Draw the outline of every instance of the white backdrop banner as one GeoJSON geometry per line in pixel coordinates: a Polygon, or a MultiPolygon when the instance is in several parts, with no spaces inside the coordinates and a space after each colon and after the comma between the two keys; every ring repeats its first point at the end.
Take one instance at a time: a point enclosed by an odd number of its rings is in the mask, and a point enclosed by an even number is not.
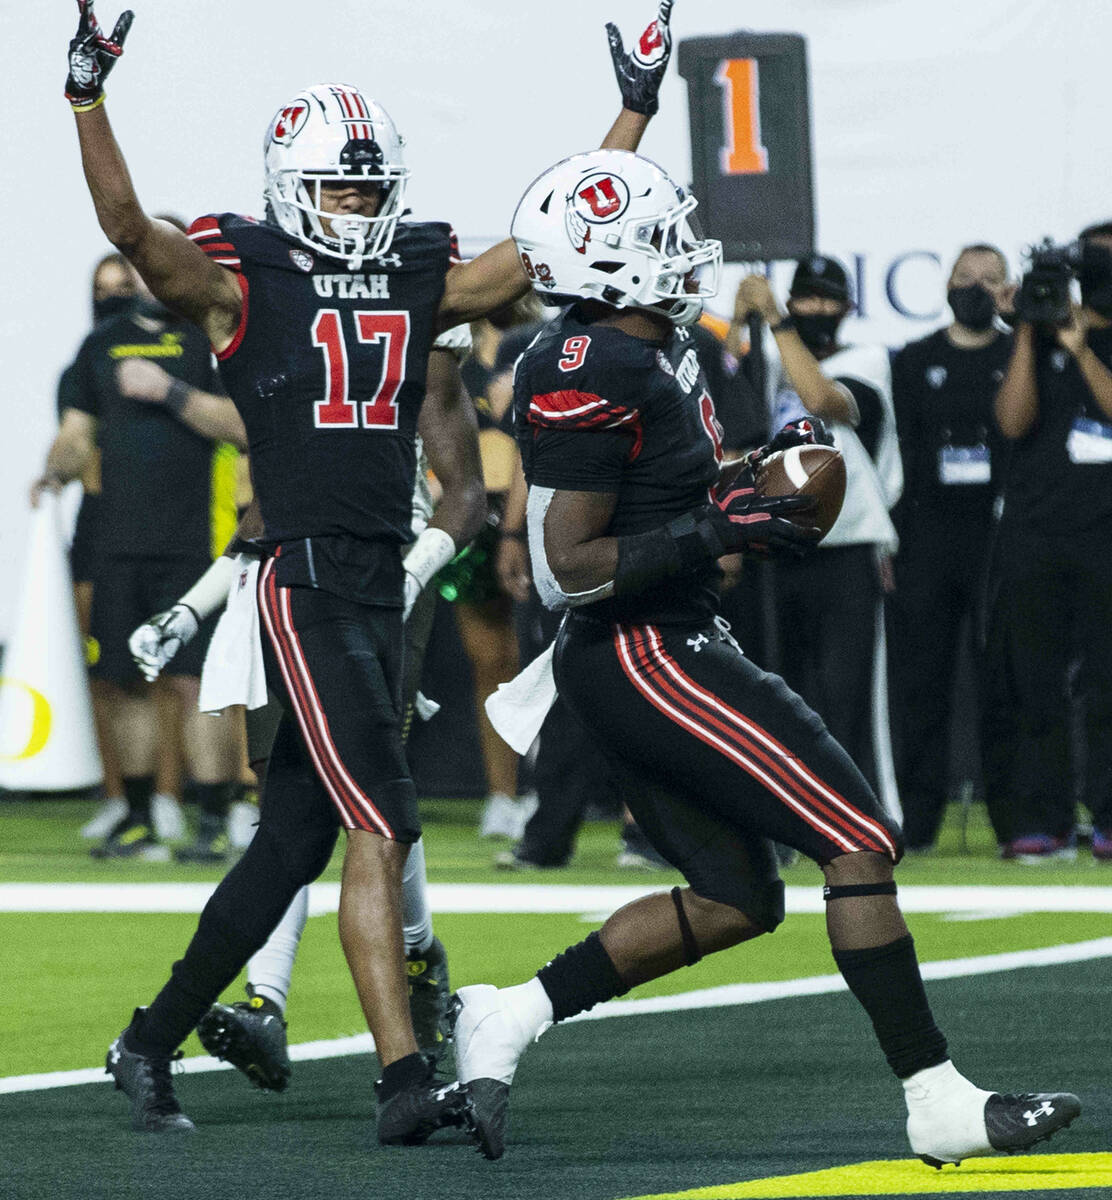
{"type": "MultiPolygon", "coordinates": [[[[1095,0],[871,0],[677,0],[672,20],[677,39],[750,29],[804,34],[811,68],[818,247],[845,260],[857,281],[861,314],[847,325],[849,337],[898,345],[942,322],[947,267],[962,243],[997,242],[1017,268],[1021,247],[1047,234],[1061,239],[1112,213],[1109,191],[1107,57],[1112,40],[1112,5],[1095,0]]],[[[191,0],[187,10],[164,0],[134,0],[136,24],[108,85],[108,109],[145,208],[192,217],[217,210],[261,214],[261,137],[272,114],[304,85],[329,79],[356,82],[385,105],[406,138],[416,215],[452,221],[469,247],[504,237],[517,200],[530,180],[561,156],[597,145],[618,106],[602,22],[616,20],[630,40],[654,14],[656,0],[566,0],[555,6],[504,0],[332,0],[311,10],[292,0],[191,0]]],[[[21,52],[7,64],[7,162],[0,197],[6,228],[5,287],[0,294],[0,361],[4,361],[5,436],[0,445],[0,639],[10,633],[16,598],[15,567],[28,518],[25,496],[53,434],[55,381],[88,327],[89,267],[106,248],[81,176],[72,119],[61,93],[76,4],[30,5],[21,24],[21,52]]],[[[642,150],[682,179],[690,169],[685,88],[673,67],[642,150]]],[[[730,271],[716,309],[729,313],[738,271],[730,271]]],[[[103,0],[101,20],[110,25],[116,12],[103,0]]],[[[787,267],[772,273],[783,286],[787,267]]]]}

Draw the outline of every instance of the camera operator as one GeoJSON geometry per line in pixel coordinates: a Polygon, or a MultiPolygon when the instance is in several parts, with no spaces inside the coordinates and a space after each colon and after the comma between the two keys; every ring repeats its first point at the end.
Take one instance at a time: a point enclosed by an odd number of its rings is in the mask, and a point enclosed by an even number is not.
{"type": "Polygon", "coordinates": [[[987,800],[1004,857],[1030,861],[1073,856],[1074,810],[1068,714],[1072,668],[1084,712],[1084,783],[1081,794],[1093,817],[1093,856],[1112,862],[1112,221],[1083,230],[1076,253],[1040,248],[1019,293],[1014,351],[994,406],[1001,433],[1014,444],[1006,480],[989,612],[986,709],[984,727],[987,800]],[[1082,305],[1068,303],[1069,266],[1077,268],[1082,305]]]}
{"type": "Polygon", "coordinates": [[[894,801],[890,779],[890,749],[882,654],[882,597],[890,576],[890,560],[898,540],[888,511],[900,494],[902,478],[892,405],[889,359],[884,346],[840,344],[837,333],[852,304],[846,270],[834,258],[816,256],[800,261],[794,274],[785,315],[762,274],[743,279],[735,302],[735,322],[739,324],[755,311],[767,322],[770,333],[766,390],[772,431],[797,418],[818,417],[828,425],[847,466],[846,495],[839,518],[818,549],[800,561],[778,560],[773,567],[775,609],[779,632],[779,663],[761,665],[777,671],[819,714],[889,807],[894,801]]]}
{"type": "Polygon", "coordinates": [[[909,850],[928,851],[936,840],[947,800],[953,688],[965,629],[975,653],[979,649],[987,557],[992,535],[994,500],[1001,486],[1006,444],[996,428],[992,407],[1011,354],[1011,337],[1000,327],[998,312],[1011,304],[1007,262],[997,247],[979,242],[960,250],[946,286],[954,322],[901,349],[893,359],[893,398],[904,473],[904,492],[893,513],[900,541],[894,569],[896,587],[890,599],[891,635],[892,713],[905,836],[909,850]]]}

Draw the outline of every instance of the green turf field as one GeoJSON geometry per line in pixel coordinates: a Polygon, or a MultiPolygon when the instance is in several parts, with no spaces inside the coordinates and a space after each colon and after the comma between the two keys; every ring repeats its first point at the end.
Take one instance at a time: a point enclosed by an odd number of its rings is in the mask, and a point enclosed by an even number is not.
{"type": "MultiPolygon", "coordinates": [[[[960,1068],[983,1084],[1003,1090],[1070,1088],[1083,1096],[1083,1118],[1043,1154],[963,1166],[940,1177],[906,1155],[900,1097],[857,1007],[845,993],[587,1021],[552,1030],[526,1056],[514,1089],[511,1146],[502,1162],[489,1165],[451,1136],[421,1150],[383,1150],[373,1144],[373,1059],[367,1054],[296,1063],[294,1082],[284,1096],[262,1096],[234,1072],[183,1075],[177,1090],[200,1133],[175,1142],[129,1132],[125,1101],[105,1083],[0,1095],[0,1198],[268,1196],[279,1197],[487,1197],[622,1198],[698,1191],[697,1196],[926,1195],[1012,1191],[1027,1197],[1112,1196],[1112,1139],[1112,1038],[1107,1019],[1112,958],[935,980],[928,986],[960,1068]]],[[[136,1003],[147,1003],[191,932],[196,918],[188,913],[0,913],[5,1001],[0,1007],[0,1077],[95,1067],[136,1003]]],[[[0,883],[215,881],[216,873],[167,865],[95,864],[74,834],[91,805],[0,803],[0,883]]],[[[436,919],[451,957],[454,983],[518,981],[599,922],[599,913],[450,913],[436,919]]],[[[908,919],[927,963],[1112,937],[1112,916],[1104,912],[1030,912],[1011,915],[916,913],[908,919]]],[[[1043,885],[1109,886],[1112,874],[1083,855],[1077,863],[1033,868],[998,862],[977,809],[963,829],[953,813],[939,854],[900,866],[900,885],[1022,885],[1035,893],[1043,885]]],[[[631,994],[672,996],[721,985],[834,974],[819,915],[796,914],[778,932],[631,994]]],[[[364,1029],[330,915],[311,918],[295,974],[289,1015],[294,1043],[359,1033],[364,1029]]],[[[488,883],[504,879],[489,866],[491,848],[474,839],[475,805],[440,803],[425,808],[430,876],[434,882],[488,883]]],[[[588,826],[575,865],[568,870],[509,877],[508,888],[555,883],[672,886],[671,874],[614,872],[615,826],[588,826]]],[[[819,887],[818,871],[805,865],[785,872],[788,885],[819,887]]]]}

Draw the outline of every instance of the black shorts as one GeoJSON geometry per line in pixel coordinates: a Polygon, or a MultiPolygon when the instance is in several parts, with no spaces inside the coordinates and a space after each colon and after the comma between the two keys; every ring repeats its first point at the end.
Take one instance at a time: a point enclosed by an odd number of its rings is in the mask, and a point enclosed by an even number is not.
{"type": "Polygon", "coordinates": [[[554,667],[559,691],[621,772],[624,800],[654,846],[684,874],[696,893],[737,908],[767,930],[783,918],[783,895],[771,842],[789,845],[821,864],[855,851],[876,851],[897,862],[902,855],[901,832],[885,814],[864,777],[814,713],[776,676],[759,670],[712,622],[703,628],[605,623],[572,615],[558,637],[554,667]]]}
{"type": "MultiPolygon", "coordinates": [[[[130,634],[152,616],[170,608],[211,565],[211,559],[193,556],[177,557],[132,557],[99,555],[96,561],[93,577],[94,586],[89,635],[98,643],[99,656],[91,669],[93,676],[121,684],[142,682],[143,678],[133,662],[128,646],[130,634]]],[[[204,620],[194,638],[176,654],[162,672],[166,675],[199,677],[207,648],[217,621],[217,613],[204,620]]]]}
{"type": "Polygon", "coordinates": [[[69,560],[72,580],[74,584],[93,581],[95,577],[96,547],[99,525],[100,495],[85,493],[77,513],[72,540],[69,552],[69,560]]]}
{"type": "Polygon", "coordinates": [[[268,685],[284,708],[267,774],[265,791],[313,787],[331,803],[340,823],[349,830],[367,830],[408,844],[421,837],[415,792],[404,754],[401,735],[402,610],[362,604],[317,589],[277,586],[272,557],[260,569],[258,598],[268,685]]]}

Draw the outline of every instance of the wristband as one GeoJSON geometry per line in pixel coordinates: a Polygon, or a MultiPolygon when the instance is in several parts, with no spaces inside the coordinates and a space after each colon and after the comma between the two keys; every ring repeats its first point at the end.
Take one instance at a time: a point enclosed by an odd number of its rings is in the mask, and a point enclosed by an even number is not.
{"type": "Polygon", "coordinates": [[[783,317],[775,323],[768,326],[770,332],[774,334],[795,331],[796,327],[793,317],[790,314],[783,317]]]}
{"type": "Polygon", "coordinates": [[[614,595],[622,595],[636,593],[672,576],[690,571],[718,557],[722,551],[712,527],[700,509],[676,517],[665,526],[639,534],[619,536],[618,541],[618,560],[614,582],[614,595]]]}
{"type": "Polygon", "coordinates": [[[402,564],[405,571],[419,582],[422,589],[426,587],[435,574],[456,556],[456,546],[454,540],[445,530],[435,527],[427,527],[419,536],[407,553],[402,564]]]}
{"type": "Polygon", "coordinates": [[[103,105],[105,101],[105,96],[102,91],[97,97],[87,99],[73,98],[67,97],[70,103],[72,111],[76,114],[90,112],[103,105]]]}
{"type": "Polygon", "coordinates": [[[180,599],[178,603],[192,610],[199,624],[206,618],[226,603],[229,591],[240,565],[235,559],[223,556],[214,561],[206,571],[180,599]]]}
{"type": "Polygon", "coordinates": [[[189,398],[192,388],[180,379],[172,378],[169,384],[165,398],[163,402],[166,408],[170,410],[175,416],[180,417],[189,398]]]}
{"type": "Polygon", "coordinates": [[[527,536],[523,530],[513,530],[499,529],[499,536],[503,539],[508,539],[523,542],[527,542],[527,536]]]}

